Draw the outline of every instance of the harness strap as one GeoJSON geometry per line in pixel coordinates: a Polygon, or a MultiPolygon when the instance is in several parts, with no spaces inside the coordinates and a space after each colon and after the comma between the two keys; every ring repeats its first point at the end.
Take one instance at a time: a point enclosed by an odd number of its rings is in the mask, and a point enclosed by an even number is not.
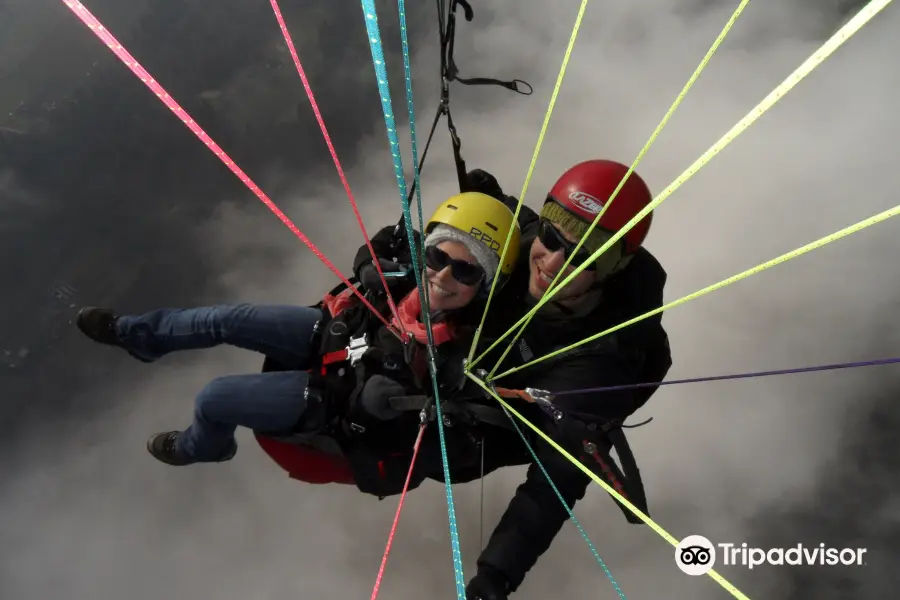
{"type": "Polygon", "coordinates": [[[357,433],[364,433],[367,428],[356,421],[360,415],[359,398],[366,384],[366,370],[365,363],[360,360],[350,362],[353,367],[356,379],[356,385],[352,391],[348,399],[344,422],[344,426],[348,428],[350,432],[357,433]]]}
{"type": "MultiPolygon", "coordinates": [[[[586,454],[592,457],[597,464],[602,475],[613,489],[644,513],[649,514],[645,490],[635,458],[620,423],[614,421],[598,428],[595,424],[586,424],[579,419],[567,418],[559,410],[550,410],[555,422],[565,418],[565,429],[569,429],[569,436],[579,433],[586,454]],[[611,447],[615,449],[622,468],[613,459],[610,452],[611,447]]],[[[481,422],[507,429],[514,430],[507,417],[501,410],[479,404],[456,401],[441,404],[444,414],[467,416],[481,422]]],[[[436,418],[434,408],[428,396],[407,396],[390,398],[390,405],[394,410],[403,411],[426,410],[426,415],[429,420],[436,418]]],[[[541,396],[542,390],[518,390],[494,387],[495,391],[502,397],[516,398],[545,407],[546,400],[541,396]]],[[[629,524],[640,524],[644,522],[613,497],[629,524]]]]}
{"type": "MultiPolygon", "coordinates": [[[[598,464],[603,475],[611,487],[644,513],[648,514],[647,500],[642,480],[632,451],[623,431],[619,426],[604,432],[612,447],[616,452],[622,465],[621,470],[612,458],[608,448],[604,448],[602,452],[596,444],[586,439],[583,442],[585,450],[598,464]]],[[[624,514],[627,521],[632,524],[640,524],[644,522],[617,500],[613,498],[624,514]]]]}
{"type": "MultiPolygon", "coordinates": [[[[471,21],[474,17],[474,12],[466,0],[452,0],[446,25],[444,22],[442,0],[437,0],[439,19],[440,51],[440,66],[442,83],[440,99],[424,149],[420,159],[418,169],[421,174],[432,139],[441,116],[446,116],[453,149],[454,162],[457,174],[459,188],[461,192],[468,191],[466,164],[461,153],[461,142],[450,112],[449,101],[449,82],[457,81],[465,85],[497,85],[523,95],[530,95],[534,92],[532,86],[523,80],[504,81],[490,78],[459,78],[459,70],[453,58],[453,49],[455,41],[456,21],[455,17],[457,5],[462,5],[466,20],[471,21]],[[528,88],[527,92],[521,91],[520,84],[528,88]]],[[[404,239],[404,216],[401,216],[398,224],[394,230],[394,235],[399,239],[404,239]]],[[[417,182],[413,181],[407,194],[407,203],[411,203],[416,191],[417,182]]],[[[401,252],[402,247],[398,244],[395,251],[401,252]]],[[[412,246],[409,253],[415,255],[412,246]]]]}
{"type": "MultiPolygon", "coordinates": [[[[472,419],[478,422],[515,431],[505,414],[500,410],[479,404],[466,402],[450,401],[441,404],[442,413],[446,416],[454,416],[472,419]]],[[[427,420],[432,422],[436,417],[436,409],[429,396],[419,395],[393,397],[388,400],[392,409],[405,412],[420,411],[425,411],[427,420]]]]}
{"type": "Polygon", "coordinates": [[[361,335],[356,337],[351,337],[347,346],[342,349],[326,353],[321,357],[322,372],[324,376],[325,373],[325,367],[330,364],[345,361],[349,361],[351,366],[356,366],[364,354],[368,349],[365,332],[361,335]]]}
{"type": "MultiPolygon", "coordinates": [[[[505,81],[492,78],[477,77],[473,78],[460,78],[454,74],[453,80],[466,85],[498,85],[520,94],[525,95],[529,95],[533,92],[533,88],[526,81],[518,79],[514,79],[510,81],[505,81]],[[528,87],[528,92],[524,92],[519,89],[520,84],[528,87]]],[[[458,73],[454,64],[452,68],[454,73],[458,73]]]]}
{"type": "MultiPolygon", "coordinates": [[[[442,82],[441,101],[439,112],[446,115],[453,148],[454,161],[456,168],[460,191],[464,192],[468,190],[466,165],[461,153],[461,142],[452,119],[449,104],[449,82],[457,81],[465,85],[498,85],[524,95],[530,95],[534,90],[528,83],[521,80],[514,80],[509,82],[488,78],[460,78],[458,69],[453,57],[455,43],[456,21],[456,11],[458,6],[462,6],[465,20],[471,22],[474,17],[474,12],[467,0],[450,0],[450,4],[445,29],[441,33],[441,72],[442,82]],[[523,84],[528,87],[528,92],[521,92],[518,83],[523,84]]],[[[441,14],[441,0],[438,0],[439,14],[441,14]]]]}
{"type": "Polygon", "coordinates": [[[342,349],[324,354],[321,358],[321,363],[322,367],[338,362],[349,360],[349,348],[344,348],[342,349]]]}

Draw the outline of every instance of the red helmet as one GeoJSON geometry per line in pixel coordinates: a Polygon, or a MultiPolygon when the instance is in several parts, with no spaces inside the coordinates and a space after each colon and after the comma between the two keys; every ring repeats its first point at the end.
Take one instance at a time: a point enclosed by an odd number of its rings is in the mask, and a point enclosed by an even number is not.
{"type": "MultiPolygon", "coordinates": [[[[554,201],[586,223],[592,223],[627,172],[628,166],[609,160],[588,160],[572,167],[560,177],[549,192],[546,202],[554,201]]],[[[653,197],[647,184],[633,171],[597,225],[600,229],[615,233],[626,224],[651,202],[653,197]]],[[[626,255],[635,252],[642,244],[649,230],[652,220],[652,211],[626,233],[623,239],[626,255]]]]}

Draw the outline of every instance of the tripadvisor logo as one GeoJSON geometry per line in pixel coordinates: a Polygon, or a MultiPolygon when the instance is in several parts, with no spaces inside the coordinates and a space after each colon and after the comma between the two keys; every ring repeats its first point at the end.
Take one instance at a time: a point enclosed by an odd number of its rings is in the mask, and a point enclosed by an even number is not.
{"type": "Polygon", "coordinates": [[[676,565],[686,574],[694,576],[705,574],[714,567],[716,560],[716,548],[706,537],[698,535],[690,535],[681,540],[676,548],[675,555],[676,565]]]}
{"type": "Polygon", "coordinates": [[[698,535],[690,535],[680,541],[675,550],[676,564],[682,572],[693,576],[705,574],[715,567],[717,557],[721,557],[721,564],[728,566],[743,566],[749,569],[763,565],[782,566],[786,565],[797,566],[804,565],[835,566],[839,564],[846,566],[864,566],[865,548],[839,548],[826,547],[824,543],[810,548],[800,544],[787,548],[771,548],[767,550],[748,546],[748,544],[720,543],[715,545],[706,538],[698,535]]]}

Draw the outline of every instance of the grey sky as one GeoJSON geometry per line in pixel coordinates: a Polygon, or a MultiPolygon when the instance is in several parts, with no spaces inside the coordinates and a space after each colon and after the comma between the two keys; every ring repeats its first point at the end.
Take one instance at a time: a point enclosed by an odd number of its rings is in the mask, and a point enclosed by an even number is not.
{"type": "MultiPolygon", "coordinates": [[[[73,336],[68,302],[111,304],[122,310],[237,300],[312,303],[333,284],[333,276],[141,86],[55,2],[8,5],[20,28],[46,36],[27,51],[10,28],[2,32],[3,115],[15,90],[35,103],[77,96],[77,106],[41,125],[40,119],[0,120],[0,125],[32,131],[4,136],[0,150],[0,269],[10,286],[0,332],[2,419],[11,424],[7,469],[0,469],[0,597],[12,600],[146,598],[354,598],[369,595],[396,502],[363,497],[349,488],[304,486],[288,481],[243,432],[239,455],[228,465],[168,469],[147,457],[143,440],[154,431],[187,423],[194,393],[216,375],[258,369],[259,357],[224,349],[142,365],[73,336]],[[88,81],[56,62],[94,68],[88,81]]],[[[713,539],[763,546],[796,544],[869,547],[864,569],[724,568],[719,571],[753,598],[880,597],[900,583],[893,567],[897,493],[892,478],[895,367],[663,388],[637,416],[655,420],[630,435],[648,491],[652,517],[677,538],[697,532],[713,539]],[[860,479],[858,463],[871,460],[871,479],[860,479]]],[[[669,272],[666,300],[674,299],[893,206],[900,177],[895,165],[898,10],[892,5],[658,209],[647,244],[669,272]]],[[[184,10],[96,1],[88,4],[148,68],[205,127],[344,272],[362,239],[266,2],[186,3],[184,10]]],[[[891,316],[898,297],[888,257],[898,249],[892,220],[669,312],[663,317],[674,348],[673,378],[886,357],[898,353],[891,316]]],[[[525,202],[534,207],[566,166],[595,155],[631,162],[738,3],[679,2],[671,9],[650,0],[590,3],[525,202]]],[[[456,54],[463,75],[526,79],[536,90],[529,98],[496,88],[453,87],[453,108],[468,163],[495,172],[508,194],[519,194],[579,2],[501,1],[476,7],[476,23],[461,23],[456,54]]],[[[753,1],[638,170],[655,192],[662,189],[842,24],[853,3],[753,1]]],[[[311,6],[282,6],[370,233],[399,216],[399,201],[358,6],[333,8],[323,0],[311,6]]],[[[706,600],[728,597],[710,578],[688,578],[674,568],[671,547],[646,527],[628,526],[607,495],[595,486],[576,512],[628,597],[706,600]]],[[[432,483],[409,497],[382,588],[383,598],[453,597],[453,583],[443,488],[432,483]]],[[[573,527],[568,525],[514,598],[616,597],[573,527]]],[[[438,81],[433,6],[409,7],[420,151],[433,116],[438,81]]],[[[437,132],[422,181],[425,213],[455,189],[446,128],[437,132]]],[[[478,554],[479,485],[455,489],[467,577],[478,554]]],[[[379,2],[398,124],[406,116],[395,11],[391,2],[379,2]]],[[[489,533],[525,472],[514,468],[486,479],[485,530],[489,533]]]]}

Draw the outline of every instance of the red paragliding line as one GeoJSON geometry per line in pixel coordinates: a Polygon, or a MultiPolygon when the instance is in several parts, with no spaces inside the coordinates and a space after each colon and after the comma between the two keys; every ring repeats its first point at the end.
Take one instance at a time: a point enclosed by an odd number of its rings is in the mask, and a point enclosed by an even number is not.
{"type": "Polygon", "coordinates": [[[393,333],[397,334],[390,324],[337,268],[297,227],[274,203],[234,162],[225,152],[190,116],[166,91],[134,58],[79,0],[62,0],[83,23],[96,34],[124,64],[169,108],[175,113],[178,117],[277,217],[336,275],[357,295],[364,305],[368,307],[393,333]]]}
{"type": "MultiPolygon", "coordinates": [[[[353,211],[373,260],[374,265],[379,275],[384,290],[388,290],[388,285],[359,211],[358,206],[348,181],[341,165],[308,80],[279,7],[277,0],[269,0],[302,83],[323,136],[351,205],[353,211]]],[[[404,329],[395,303],[390,294],[385,294],[390,309],[401,329],[404,329]]]]}
{"type": "Polygon", "coordinates": [[[402,509],[416,461],[420,445],[427,425],[423,422],[420,426],[418,435],[413,448],[413,454],[405,482],[400,497],[395,515],[389,535],[385,550],[370,600],[376,600],[379,592],[384,572],[392,546],[402,509]]]}

